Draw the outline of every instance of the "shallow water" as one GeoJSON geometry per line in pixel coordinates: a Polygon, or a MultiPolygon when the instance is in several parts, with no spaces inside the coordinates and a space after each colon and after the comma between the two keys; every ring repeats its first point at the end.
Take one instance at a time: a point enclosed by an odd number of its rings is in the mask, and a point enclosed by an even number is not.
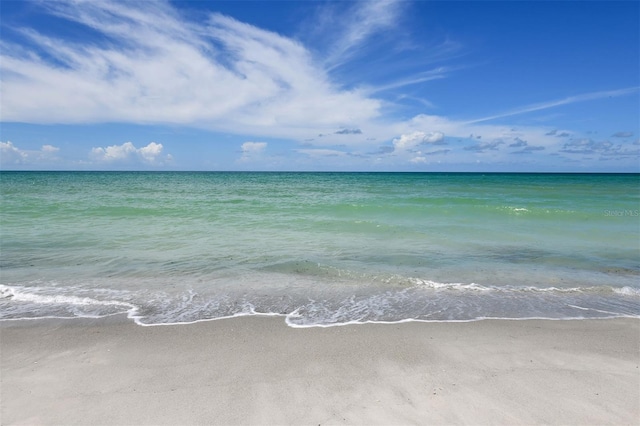
{"type": "Polygon", "coordinates": [[[101,316],[126,312],[140,324],[178,323],[257,313],[285,315],[291,326],[331,325],[354,322],[419,320],[454,321],[487,318],[586,318],[640,315],[640,175],[559,174],[275,173],[1,172],[0,318],[101,316]]]}

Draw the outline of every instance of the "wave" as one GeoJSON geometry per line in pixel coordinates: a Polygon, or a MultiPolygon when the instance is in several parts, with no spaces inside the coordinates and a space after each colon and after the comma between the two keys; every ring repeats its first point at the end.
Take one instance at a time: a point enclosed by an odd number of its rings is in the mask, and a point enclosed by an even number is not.
{"type": "Polygon", "coordinates": [[[573,319],[619,317],[640,317],[640,289],[629,287],[575,287],[571,288],[516,286],[509,287],[485,286],[473,283],[444,283],[413,278],[410,285],[380,288],[339,287],[310,294],[282,291],[207,293],[189,289],[175,293],[86,288],[38,283],[34,285],[0,285],[0,320],[52,318],[98,318],[122,314],[133,320],[137,324],[146,326],[157,325],[182,324],[251,315],[283,316],[288,325],[295,327],[325,327],[349,324],[378,323],[393,323],[409,321],[449,322],[470,321],[492,318],[499,319],[543,318],[548,319],[573,319]]]}
{"type": "Polygon", "coordinates": [[[640,297],[640,288],[634,288],[627,286],[625,286],[621,288],[613,288],[612,290],[616,293],[623,295],[640,297]]]}
{"type": "Polygon", "coordinates": [[[4,308],[0,314],[0,320],[9,319],[52,318],[98,318],[125,313],[130,314],[136,312],[138,307],[128,302],[116,300],[101,300],[91,297],[66,294],[59,294],[60,291],[66,293],[74,290],[68,288],[9,286],[0,284],[0,302],[4,308]]]}

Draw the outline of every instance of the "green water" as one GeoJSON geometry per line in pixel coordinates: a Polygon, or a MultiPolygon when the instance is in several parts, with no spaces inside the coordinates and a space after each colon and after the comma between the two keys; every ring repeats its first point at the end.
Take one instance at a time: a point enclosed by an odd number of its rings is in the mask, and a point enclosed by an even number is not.
{"type": "Polygon", "coordinates": [[[286,315],[290,325],[326,325],[348,322],[419,320],[466,320],[488,317],[511,318],[573,318],[640,314],[640,176],[636,174],[462,174],[366,173],[2,172],[0,201],[2,313],[4,318],[51,316],[98,316],[125,311],[142,324],[192,321],[259,312],[286,315]]]}

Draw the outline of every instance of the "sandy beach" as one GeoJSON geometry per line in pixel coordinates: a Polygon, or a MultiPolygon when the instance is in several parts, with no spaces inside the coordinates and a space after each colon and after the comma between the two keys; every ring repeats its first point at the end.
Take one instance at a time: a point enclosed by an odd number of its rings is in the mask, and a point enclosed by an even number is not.
{"type": "Polygon", "coordinates": [[[1,324],[1,425],[62,424],[66,425],[211,424],[591,424],[640,424],[640,321],[633,319],[566,321],[531,320],[519,321],[483,321],[468,323],[416,323],[355,325],[327,328],[294,329],[286,326],[282,318],[247,317],[185,325],[141,327],[120,318],[93,320],[6,321],[1,324]]]}

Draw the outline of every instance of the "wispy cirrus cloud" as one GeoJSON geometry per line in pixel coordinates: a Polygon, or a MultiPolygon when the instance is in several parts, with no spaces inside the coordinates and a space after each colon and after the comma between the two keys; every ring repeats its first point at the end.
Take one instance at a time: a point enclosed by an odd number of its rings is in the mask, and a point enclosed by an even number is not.
{"type": "MultiPolygon", "coordinates": [[[[86,42],[53,36],[32,28],[17,29],[29,44],[2,43],[3,120],[37,123],[89,123],[102,122],[173,123],[233,132],[257,133],[292,138],[307,136],[321,129],[350,127],[378,116],[381,102],[354,90],[346,91],[338,88],[305,47],[293,40],[219,14],[211,14],[206,23],[187,21],[176,13],[168,3],[158,2],[44,2],[45,9],[53,15],[90,28],[108,42],[86,42]]],[[[354,32],[352,43],[360,39],[354,32]]]]}
{"type": "MultiPolygon", "coordinates": [[[[61,1],[40,3],[50,14],[87,27],[100,37],[90,41],[52,36],[34,28],[17,29],[29,42],[25,46],[3,41],[1,68],[3,120],[36,123],[83,123],[116,122],[147,124],[178,124],[234,133],[302,140],[321,134],[323,146],[339,143],[372,145],[371,139],[391,140],[413,132],[438,132],[457,137],[469,132],[482,133],[495,138],[497,126],[485,126],[453,121],[444,117],[420,115],[405,121],[384,119],[382,112],[383,100],[371,96],[368,88],[344,90],[334,81],[325,66],[300,42],[217,13],[210,14],[205,22],[188,21],[166,2],[117,2],[61,1]]],[[[383,1],[357,3],[349,7],[328,60],[334,64],[338,57],[347,60],[374,35],[395,24],[406,5],[401,2],[383,1]]],[[[448,68],[441,67],[398,79],[377,90],[386,90],[442,77],[448,68]]]]}
{"type": "Polygon", "coordinates": [[[415,85],[426,82],[445,78],[450,71],[450,68],[444,67],[438,67],[434,69],[417,73],[408,77],[396,80],[385,84],[382,84],[375,86],[365,88],[366,93],[371,94],[382,92],[403,87],[415,85]]]}
{"type": "Polygon", "coordinates": [[[324,32],[330,28],[329,47],[323,61],[324,66],[329,70],[339,67],[350,61],[356,55],[361,54],[364,45],[375,35],[391,28],[396,24],[406,3],[398,0],[382,0],[378,1],[353,2],[347,10],[339,9],[325,8],[322,13],[321,24],[324,32]]]}
{"type": "MultiPolygon", "coordinates": [[[[35,3],[34,8],[87,30],[89,38],[66,37],[64,31],[50,32],[45,24],[5,27],[0,52],[2,120],[29,123],[100,123],[173,124],[241,135],[243,140],[274,140],[274,147],[285,139],[290,145],[286,154],[310,160],[325,158],[347,165],[371,160],[371,164],[427,164],[435,157],[447,157],[468,164],[481,160],[506,161],[515,153],[528,153],[531,158],[552,155],[574,157],[593,154],[635,156],[627,131],[611,135],[621,143],[608,148],[575,145],[582,135],[574,129],[510,125],[508,118],[516,115],[604,98],[637,95],[639,87],[589,93],[527,105],[500,113],[464,121],[448,117],[445,110],[439,115],[423,114],[425,108],[438,111],[438,106],[425,99],[431,96],[424,83],[448,78],[463,65],[446,62],[465,49],[450,38],[440,43],[431,40],[411,45],[410,31],[403,31],[403,19],[411,6],[405,1],[332,2],[318,21],[318,39],[327,43],[305,44],[304,40],[269,31],[219,13],[209,13],[197,21],[181,13],[170,1],[142,2],[63,0],[35,3]],[[403,99],[421,106],[409,109],[403,99]],[[430,145],[446,145],[446,149],[436,149],[430,145]]],[[[160,144],[140,148],[128,143],[94,148],[91,154],[94,163],[169,164],[160,144]]],[[[238,139],[229,162],[276,161],[266,153],[265,142],[245,142],[238,157],[238,139]]],[[[4,157],[19,161],[25,158],[18,148],[6,145],[4,157]]],[[[624,131],[635,127],[620,123],[624,131]]]]}
{"type": "Polygon", "coordinates": [[[631,95],[640,92],[640,87],[631,87],[621,89],[595,92],[572,96],[561,99],[529,105],[517,108],[498,114],[468,121],[469,124],[483,122],[531,112],[538,111],[565,105],[599,99],[617,97],[631,95]]]}

